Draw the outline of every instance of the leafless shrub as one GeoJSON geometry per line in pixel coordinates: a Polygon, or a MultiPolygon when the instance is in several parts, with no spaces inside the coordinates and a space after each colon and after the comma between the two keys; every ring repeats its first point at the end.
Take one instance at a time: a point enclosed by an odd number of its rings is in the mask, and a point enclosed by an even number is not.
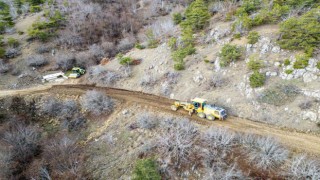
{"type": "Polygon", "coordinates": [[[74,55],[73,55],[69,53],[58,53],[55,57],[55,59],[54,57],[57,66],[63,70],[67,70],[72,68],[75,63],[75,59],[74,55]]]}
{"type": "Polygon", "coordinates": [[[171,85],[167,82],[164,82],[161,86],[161,93],[165,96],[169,96],[171,93],[172,89],[171,85]]]}
{"type": "Polygon", "coordinates": [[[161,38],[165,36],[167,37],[172,36],[175,31],[175,26],[173,22],[171,17],[167,17],[167,18],[155,21],[151,26],[152,31],[156,39],[161,38]]]}
{"type": "Polygon", "coordinates": [[[38,46],[40,47],[36,48],[36,52],[40,54],[49,53],[50,52],[50,48],[47,46],[38,46]]]}
{"type": "Polygon", "coordinates": [[[73,118],[73,116],[79,112],[79,109],[77,103],[73,100],[67,100],[61,103],[61,108],[60,106],[61,110],[58,113],[59,119],[64,120],[69,120],[73,118]]]}
{"type": "Polygon", "coordinates": [[[103,57],[105,57],[105,51],[102,46],[96,44],[92,44],[94,45],[89,46],[89,52],[94,58],[96,64],[98,64],[103,57]]]}
{"type": "Polygon", "coordinates": [[[137,121],[138,123],[140,128],[149,129],[151,129],[156,128],[159,122],[158,117],[154,116],[156,115],[147,114],[149,113],[144,113],[138,116],[137,121]]]}
{"type": "Polygon", "coordinates": [[[165,129],[165,130],[158,138],[157,145],[158,143],[158,149],[164,162],[173,162],[175,167],[180,167],[181,163],[188,162],[191,157],[192,159],[192,154],[195,149],[194,146],[199,134],[198,130],[189,120],[185,119],[179,119],[172,124],[167,122],[166,126],[169,127],[165,129]]]}
{"type": "Polygon", "coordinates": [[[122,39],[117,46],[117,51],[120,51],[121,52],[129,50],[134,47],[134,45],[136,41],[134,38],[127,37],[127,38],[122,39]]]}
{"type": "Polygon", "coordinates": [[[82,96],[82,105],[85,110],[95,115],[108,114],[109,114],[113,111],[114,105],[114,103],[111,98],[110,98],[103,93],[98,91],[92,90],[94,91],[87,91],[85,95],[82,96]]]}
{"type": "Polygon", "coordinates": [[[299,104],[299,108],[302,110],[310,109],[311,108],[313,104],[312,101],[308,100],[305,100],[299,104]]]}
{"type": "Polygon", "coordinates": [[[164,74],[165,80],[166,81],[170,84],[177,84],[179,76],[180,76],[180,74],[176,72],[168,72],[164,74]]]}
{"type": "Polygon", "coordinates": [[[80,177],[81,176],[80,172],[82,167],[81,159],[79,156],[80,149],[77,144],[76,140],[68,138],[69,137],[64,137],[59,140],[55,141],[54,141],[48,145],[45,149],[45,153],[44,155],[50,165],[51,169],[53,170],[52,172],[56,173],[58,177],[64,177],[69,176],[69,178],[76,179],[80,177]]]}
{"type": "Polygon", "coordinates": [[[112,71],[106,70],[104,67],[100,66],[94,66],[90,68],[89,73],[88,79],[90,82],[99,83],[106,85],[111,85],[113,84],[120,79],[121,79],[121,75],[112,71]]]}
{"type": "Polygon", "coordinates": [[[10,149],[10,160],[16,162],[23,164],[25,164],[31,161],[34,156],[38,153],[39,153],[40,148],[39,144],[40,140],[40,134],[36,128],[31,126],[28,126],[20,122],[16,122],[15,124],[11,126],[7,132],[5,132],[3,139],[6,142],[11,146],[10,149]]]}
{"type": "Polygon", "coordinates": [[[210,87],[218,88],[219,87],[223,87],[226,83],[227,80],[221,76],[219,75],[215,75],[213,76],[212,76],[209,82],[210,87]]]}
{"type": "Polygon", "coordinates": [[[244,179],[246,178],[243,174],[241,170],[237,169],[237,167],[235,164],[230,166],[223,163],[218,163],[220,164],[215,164],[214,166],[210,168],[206,168],[205,180],[214,180],[218,179],[221,180],[240,179],[244,179]]]}
{"type": "Polygon", "coordinates": [[[237,138],[235,133],[226,129],[227,128],[221,128],[211,127],[202,134],[201,139],[203,142],[205,144],[211,148],[218,149],[222,149],[220,148],[226,149],[231,147],[234,145],[235,145],[237,138]]]}
{"type": "Polygon", "coordinates": [[[274,169],[280,165],[286,160],[288,159],[288,152],[285,148],[281,147],[275,139],[270,137],[260,137],[256,139],[256,145],[252,148],[250,148],[249,156],[248,158],[252,164],[253,164],[259,168],[266,170],[274,169]]]}
{"type": "Polygon", "coordinates": [[[289,172],[289,177],[291,177],[293,179],[308,179],[313,180],[320,179],[320,163],[314,160],[307,159],[306,156],[302,155],[302,156],[295,157],[292,162],[289,172]]]}
{"type": "Polygon", "coordinates": [[[62,104],[59,100],[52,96],[49,96],[42,99],[42,104],[40,106],[40,111],[46,115],[54,117],[59,115],[62,109],[62,104]]]}
{"type": "Polygon", "coordinates": [[[42,180],[52,180],[52,179],[48,170],[46,167],[41,167],[40,170],[40,174],[39,175],[42,180]]]}
{"type": "Polygon", "coordinates": [[[0,75],[2,73],[6,73],[10,70],[10,66],[1,59],[0,60],[0,75]]]}
{"type": "Polygon", "coordinates": [[[103,40],[101,45],[105,51],[106,52],[106,56],[110,57],[116,55],[116,48],[114,43],[112,42],[105,41],[105,43],[103,40]]]}
{"type": "Polygon", "coordinates": [[[5,56],[8,58],[14,58],[20,55],[21,55],[20,49],[16,48],[10,48],[6,50],[5,56]]]}
{"type": "Polygon", "coordinates": [[[130,66],[131,65],[124,65],[120,67],[119,70],[121,72],[122,76],[128,78],[132,76],[132,70],[130,66]]]}
{"type": "Polygon", "coordinates": [[[9,151],[7,150],[2,146],[0,149],[0,178],[3,179],[8,179],[8,177],[11,173],[12,175],[11,170],[12,170],[8,164],[10,164],[10,156],[11,156],[9,151]]]}
{"type": "Polygon", "coordinates": [[[77,66],[83,67],[87,67],[87,68],[91,66],[96,64],[96,61],[90,52],[86,51],[82,51],[84,52],[80,52],[77,54],[75,56],[77,66]]]}
{"type": "Polygon", "coordinates": [[[78,105],[76,101],[72,100],[59,101],[59,100],[51,96],[50,96],[43,99],[42,98],[42,102],[40,106],[40,112],[50,117],[57,117],[58,119],[59,120],[63,122],[62,124],[64,128],[66,128],[70,131],[75,131],[85,126],[86,122],[86,119],[82,116],[78,105]]]}
{"type": "Polygon", "coordinates": [[[234,9],[236,9],[238,5],[238,1],[234,0],[230,0],[232,1],[217,1],[210,7],[210,11],[213,13],[218,13],[220,14],[225,18],[227,14],[228,13],[234,9]]]}
{"type": "Polygon", "coordinates": [[[85,117],[79,114],[75,114],[77,115],[74,115],[72,119],[67,122],[67,127],[69,132],[76,131],[80,130],[80,129],[85,127],[86,125],[87,120],[86,119],[85,117]]]}
{"type": "Polygon", "coordinates": [[[42,55],[33,55],[28,57],[27,56],[26,62],[28,66],[39,67],[43,66],[48,64],[48,60],[42,55]]]}
{"type": "Polygon", "coordinates": [[[149,73],[145,73],[143,77],[141,79],[139,84],[142,86],[149,87],[153,87],[157,82],[157,80],[153,74],[149,73]]]}

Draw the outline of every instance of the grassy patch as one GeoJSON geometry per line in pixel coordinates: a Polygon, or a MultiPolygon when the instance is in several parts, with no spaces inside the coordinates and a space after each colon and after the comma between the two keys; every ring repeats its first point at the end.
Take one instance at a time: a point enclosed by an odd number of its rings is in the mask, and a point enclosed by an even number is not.
{"type": "Polygon", "coordinates": [[[281,106],[294,101],[300,90],[295,86],[294,85],[278,84],[273,87],[265,90],[258,96],[258,101],[262,103],[265,103],[277,106],[281,106]]]}

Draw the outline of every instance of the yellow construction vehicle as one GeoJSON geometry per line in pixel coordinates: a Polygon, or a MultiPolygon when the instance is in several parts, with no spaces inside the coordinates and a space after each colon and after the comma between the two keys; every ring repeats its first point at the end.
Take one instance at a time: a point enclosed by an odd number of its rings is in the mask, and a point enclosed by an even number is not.
{"type": "Polygon", "coordinates": [[[194,113],[197,113],[197,117],[198,116],[201,118],[206,118],[209,120],[215,120],[216,118],[220,120],[224,120],[228,117],[227,116],[226,110],[220,107],[213,105],[207,104],[207,100],[199,98],[195,98],[190,101],[192,102],[185,102],[175,101],[171,108],[174,111],[176,111],[181,107],[188,111],[190,116],[194,113]]]}

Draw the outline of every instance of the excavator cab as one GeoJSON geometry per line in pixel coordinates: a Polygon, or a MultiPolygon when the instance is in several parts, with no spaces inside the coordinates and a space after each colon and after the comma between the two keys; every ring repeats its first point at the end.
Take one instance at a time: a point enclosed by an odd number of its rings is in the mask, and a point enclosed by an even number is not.
{"type": "Polygon", "coordinates": [[[205,99],[197,98],[191,100],[193,105],[194,105],[195,110],[198,112],[203,112],[205,106],[207,102],[205,99]]]}

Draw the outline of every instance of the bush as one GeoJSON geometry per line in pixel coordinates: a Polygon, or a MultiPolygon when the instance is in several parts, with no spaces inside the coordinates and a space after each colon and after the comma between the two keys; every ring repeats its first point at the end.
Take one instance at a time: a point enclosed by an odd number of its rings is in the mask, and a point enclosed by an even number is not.
{"type": "Polygon", "coordinates": [[[36,67],[40,67],[48,64],[48,60],[42,55],[31,55],[33,56],[29,56],[26,60],[27,65],[29,66],[36,67]]]}
{"type": "Polygon", "coordinates": [[[39,12],[41,11],[41,7],[39,6],[31,6],[30,9],[31,14],[32,13],[39,12]]]}
{"type": "Polygon", "coordinates": [[[6,50],[5,57],[11,59],[9,58],[13,58],[18,56],[22,53],[20,53],[20,49],[16,48],[10,48],[6,50]]]}
{"type": "Polygon", "coordinates": [[[69,116],[72,116],[78,112],[79,112],[79,109],[77,103],[73,100],[60,101],[56,98],[52,96],[49,96],[42,99],[42,104],[40,107],[40,111],[46,115],[52,117],[57,117],[57,116],[61,119],[65,119],[69,116]]]}
{"type": "Polygon", "coordinates": [[[81,168],[83,163],[82,160],[81,156],[78,154],[81,154],[81,150],[75,139],[72,139],[68,137],[64,136],[63,137],[58,139],[59,140],[54,140],[46,145],[44,152],[44,159],[48,160],[48,165],[53,177],[54,175],[59,179],[65,179],[63,178],[72,179],[79,179],[81,176],[81,168]]]}
{"type": "Polygon", "coordinates": [[[130,65],[132,63],[133,59],[130,57],[126,57],[122,54],[120,52],[117,56],[117,60],[118,59],[120,64],[123,65],[130,65]]]}
{"type": "Polygon", "coordinates": [[[0,58],[4,58],[5,56],[6,50],[2,47],[0,47],[0,58]]]}
{"type": "Polygon", "coordinates": [[[7,42],[10,47],[14,48],[18,47],[20,43],[19,42],[17,39],[10,37],[9,39],[8,37],[8,42],[7,42]]]}
{"type": "Polygon", "coordinates": [[[248,42],[249,44],[253,44],[257,43],[260,37],[259,33],[255,31],[251,31],[248,36],[248,42]]]}
{"type": "Polygon", "coordinates": [[[208,23],[210,18],[208,7],[204,1],[202,0],[195,0],[189,5],[185,13],[186,19],[185,21],[181,23],[182,27],[191,27],[193,31],[194,30],[200,30],[204,28],[208,23]]]}
{"type": "Polygon", "coordinates": [[[143,44],[137,43],[135,46],[135,48],[140,49],[140,50],[145,49],[145,46],[141,45],[143,44]]]}
{"type": "Polygon", "coordinates": [[[284,61],[284,65],[287,66],[291,64],[290,60],[289,59],[285,59],[284,61]]]}
{"type": "Polygon", "coordinates": [[[59,68],[65,71],[70,69],[76,64],[76,60],[73,54],[67,53],[59,53],[55,56],[54,60],[55,59],[56,64],[58,67],[59,68]]]}
{"type": "Polygon", "coordinates": [[[260,70],[263,66],[263,62],[261,60],[257,60],[252,57],[252,59],[251,57],[248,63],[247,66],[250,70],[256,71],[260,70]]]}
{"type": "Polygon", "coordinates": [[[274,139],[270,137],[261,137],[256,139],[256,144],[254,147],[250,147],[249,151],[250,151],[248,160],[249,159],[253,165],[264,170],[276,169],[277,168],[288,159],[288,151],[284,148],[280,146],[278,142],[274,139]]]}
{"type": "Polygon", "coordinates": [[[269,89],[264,90],[258,97],[258,101],[262,103],[265,103],[277,106],[281,106],[287,104],[285,103],[293,102],[296,97],[299,93],[300,90],[295,86],[291,85],[279,84],[269,89]]]}
{"type": "Polygon", "coordinates": [[[299,104],[299,108],[302,110],[306,110],[311,108],[313,104],[312,105],[312,101],[308,100],[302,100],[304,101],[299,104]]]}
{"type": "Polygon", "coordinates": [[[319,62],[317,62],[316,66],[320,71],[320,60],[319,62]]]}
{"type": "Polygon", "coordinates": [[[284,71],[286,72],[284,73],[288,74],[292,74],[294,70],[290,69],[288,69],[284,71]]]}
{"type": "Polygon", "coordinates": [[[101,66],[94,66],[89,69],[89,76],[88,78],[90,82],[96,83],[100,83],[106,85],[111,85],[115,83],[117,81],[122,77],[121,75],[112,71],[107,70],[105,69],[101,66]]]}
{"type": "Polygon", "coordinates": [[[320,163],[314,160],[308,159],[307,160],[306,156],[299,156],[294,158],[291,164],[291,165],[288,176],[292,178],[293,179],[319,179],[320,177],[320,163]]]}
{"type": "Polygon", "coordinates": [[[281,48],[285,49],[294,50],[304,49],[306,51],[311,48],[315,48],[319,45],[320,37],[318,34],[320,34],[320,24],[318,21],[320,14],[319,8],[314,8],[316,9],[311,10],[299,18],[291,18],[287,20],[280,24],[280,31],[282,35],[279,41],[278,42],[281,48]]]}
{"type": "Polygon", "coordinates": [[[161,177],[159,172],[155,161],[151,159],[142,159],[137,161],[135,167],[133,171],[133,175],[132,179],[135,180],[161,180],[161,177]]]}
{"type": "Polygon", "coordinates": [[[259,73],[258,71],[254,71],[254,73],[249,77],[250,85],[252,88],[256,88],[261,87],[265,84],[266,78],[265,74],[259,73]]]}
{"type": "Polygon", "coordinates": [[[151,29],[147,31],[146,35],[148,39],[148,48],[154,48],[158,47],[158,43],[159,43],[157,39],[156,39],[154,34],[152,30],[151,29]]]}
{"type": "Polygon", "coordinates": [[[110,98],[103,93],[98,91],[93,90],[91,91],[87,91],[85,95],[82,96],[82,100],[81,101],[83,109],[97,116],[103,114],[109,114],[113,111],[114,105],[114,103],[111,98],[110,98]]]}
{"type": "Polygon", "coordinates": [[[139,116],[137,120],[138,123],[140,128],[148,129],[152,129],[156,127],[157,127],[159,121],[157,117],[153,115],[151,115],[147,113],[144,113],[140,115],[139,116]]]}
{"type": "Polygon", "coordinates": [[[9,144],[10,144],[11,148],[10,152],[11,160],[23,164],[29,163],[35,155],[39,153],[40,147],[40,134],[36,128],[31,126],[28,126],[20,122],[16,122],[4,135],[3,140],[9,144]]]}
{"type": "Polygon", "coordinates": [[[40,46],[37,48],[36,47],[36,52],[40,54],[49,53],[50,52],[50,48],[46,46],[42,46],[44,45],[40,46]]]}
{"type": "Polygon", "coordinates": [[[176,24],[177,25],[181,23],[183,19],[183,17],[181,13],[175,13],[173,14],[173,18],[174,24],[176,24]]]}
{"type": "Polygon", "coordinates": [[[157,83],[157,79],[156,78],[153,74],[147,73],[146,72],[142,78],[141,77],[140,83],[139,81],[140,86],[152,87],[157,83]]]}
{"type": "Polygon", "coordinates": [[[180,167],[181,164],[186,163],[190,163],[190,159],[193,158],[193,154],[195,150],[194,146],[199,135],[198,128],[191,123],[188,119],[178,119],[175,121],[164,121],[162,125],[166,130],[161,134],[159,136],[157,141],[160,158],[164,161],[172,163],[174,167],[180,167]],[[167,155],[170,154],[170,156],[167,155]]]}
{"type": "Polygon", "coordinates": [[[177,38],[173,37],[169,39],[168,44],[168,45],[172,51],[178,50],[177,49],[177,38]]]}
{"type": "Polygon", "coordinates": [[[296,69],[303,69],[307,67],[309,63],[309,57],[305,54],[301,55],[297,55],[296,57],[296,61],[294,63],[293,68],[296,69]]]}
{"type": "Polygon", "coordinates": [[[4,61],[0,59],[0,75],[2,73],[6,73],[10,70],[10,66],[4,62],[4,61]]]}
{"type": "Polygon", "coordinates": [[[185,69],[185,67],[184,63],[175,63],[174,66],[174,70],[180,71],[185,69]]]}
{"type": "Polygon", "coordinates": [[[233,38],[237,39],[241,39],[241,33],[235,33],[233,36],[233,38]]]}
{"type": "Polygon", "coordinates": [[[241,48],[235,45],[225,44],[222,49],[220,54],[219,55],[221,59],[220,64],[220,65],[224,67],[237,60],[240,59],[241,55],[241,48]]]}

